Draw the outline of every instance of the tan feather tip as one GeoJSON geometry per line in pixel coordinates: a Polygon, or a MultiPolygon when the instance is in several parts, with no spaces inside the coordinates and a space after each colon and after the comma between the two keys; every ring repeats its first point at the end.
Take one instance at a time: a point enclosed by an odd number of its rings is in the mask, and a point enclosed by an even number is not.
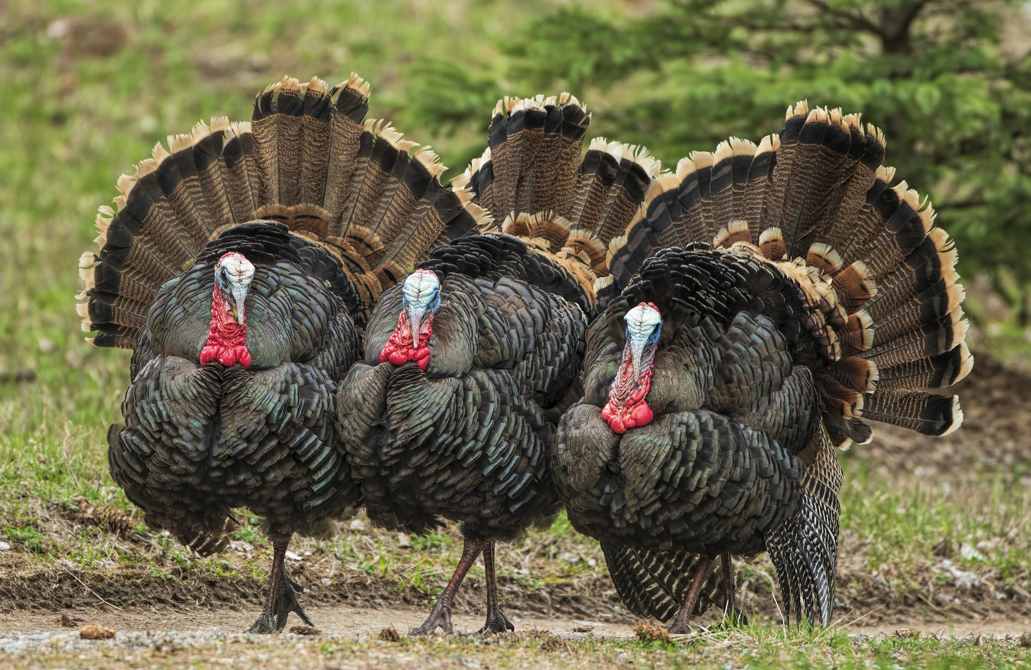
{"type": "Polygon", "coordinates": [[[315,93],[321,95],[327,94],[329,89],[327,83],[323,80],[317,77],[312,77],[312,79],[304,86],[307,90],[315,93]]]}
{"type": "Polygon", "coordinates": [[[713,164],[717,164],[724,160],[733,157],[733,151],[729,140],[724,140],[719,143],[713,155],[713,164]]]}
{"type": "Polygon", "coordinates": [[[959,346],[960,350],[961,363],[960,370],[953,382],[953,385],[966,378],[972,370],[974,363],[974,358],[965,341],[961,341],[959,346]]]}
{"type": "Polygon", "coordinates": [[[120,195],[113,198],[113,202],[115,203],[115,207],[118,212],[125,208],[126,204],[126,195],[120,195]]]}
{"type": "Polygon", "coordinates": [[[167,135],[167,140],[171,153],[174,154],[187,149],[191,149],[194,143],[192,134],[167,135]]]}
{"type": "Polygon", "coordinates": [[[109,207],[101,207],[96,217],[96,225],[100,235],[106,238],[107,233],[114,216],[109,207]]]}
{"type": "Polygon", "coordinates": [[[682,181],[685,175],[681,170],[683,164],[690,165],[693,172],[693,163],[686,159],[682,159],[678,164],[676,173],[663,173],[651,182],[645,194],[644,205],[650,204],[656,197],[669,190],[677,188],[682,181]]]}
{"type": "Polygon", "coordinates": [[[845,126],[847,126],[850,131],[854,130],[858,131],[861,135],[865,135],[864,128],[861,121],[861,113],[853,113],[844,116],[842,120],[845,126]]]}
{"type": "Polygon", "coordinates": [[[209,126],[202,121],[198,121],[191,130],[190,135],[192,143],[196,144],[212,134],[209,126]]]}
{"type": "Polygon", "coordinates": [[[85,268],[91,268],[99,259],[93,251],[87,251],[82,253],[78,262],[78,266],[80,269],[85,268]]]}
{"type": "MultiPolygon", "coordinates": [[[[87,333],[92,332],[95,330],[92,326],[92,324],[87,317],[81,323],[80,327],[81,331],[87,333]]],[[[86,340],[93,344],[93,338],[86,340]]]]}
{"type": "Polygon", "coordinates": [[[714,234],[712,241],[712,246],[715,248],[722,248],[725,246],[729,247],[730,245],[727,241],[729,240],[730,234],[726,227],[722,227],[714,234]]]}
{"type": "Polygon", "coordinates": [[[783,237],[781,229],[778,227],[769,227],[760,234],[759,241],[760,245],[779,240],[782,241],[783,237]]]}
{"type": "Polygon", "coordinates": [[[371,91],[371,84],[366,81],[356,73],[352,72],[343,87],[357,91],[363,98],[368,98],[371,91]]]}
{"type": "Polygon", "coordinates": [[[958,396],[953,396],[952,414],[953,418],[952,423],[939,436],[944,436],[950,434],[960,428],[963,422],[964,417],[958,396]]]}
{"type": "Polygon", "coordinates": [[[830,123],[840,128],[846,128],[845,124],[843,120],[843,113],[841,107],[829,110],[829,117],[830,123]]]}
{"type": "Polygon", "coordinates": [[[88,319],[88,303],[84,302],[76,303],[76,311],[78,316],[84,319],[88,319]]]}
{"type": "Polygon", "coordinates": [[[806,263],[811,266],[817,267],[827,274],[834,275],[841,271],[843,264],[843,260],[840,254],[827,243],[817,242],[812,245],[807,254],[806,263]]]}
{"type": "Polygon", "coordinates": [[[429,171],[431,175],[439,181],[439,177],[447,170],[447,167],[438,162],[438,155],[427,145],[416,150],[414,157],[429,171]]]}
{"type": "MultiPolygon", "coordinates": [[[[137,179],[135,175],[122,174],[118,179],[116,183],[119,191],[123,197],[127,198],[131,192],[137,181],[137,179]]],[[[124,203],[118,208],[121,209],[124,207],[124,203]]]]}
{"type": "Polygon", "coordinates": [[[767,135],[762,138],[755,153],[759,154],[776,151],[779,146],[779,136],[775,135],[767,135]]]}
{"type": "Polygon", "coordinates": [[[594,293],[597,294],[603,289],[613,284],[614,278],[610,275],[600,277],[595,280],[593,285],[594,293]]]}
{"type": "Polygon", "coordinates": [[[876,178],[886,184],[890,184],[894,179],[897,170],[893,167],[881,165],[876,172],[876,178]]]}
{"type": "Polygon", "coordinates": [[[228,129],[231,125],[227,116],[216,116],[211,118],[209,124],[210,131],[213,133],[224,131],[228,129]]]}
{"type": "Polygon", "coordinates": [[[280,83],[281,90],[287,90],[296,92],[300,91],[302,87],[300,81],[296,78],[288,76],[284,76],[280,83]]]}
{"type": "Polygon", "coordinates": [[[807,117],[809,113],[808,103],[807,100],[801,100],[793,106],[788,106],[784,121],[787,121],[794,117],[802,116],[807,117]]]}
{"type": "Polygon", "coordinates": [[[826,108],[816,107],[810,111],[806,119],[805,123],[825,123],[829,121],[829,116],[826,108]]]}
{"type": "Polygon", "coordinates": [[[736,156],[754,156],[758,148],[756,144],[749,140],[735,137],[731,137],[729,141],[733,155],[736,156]]]}
{"type": "Polygon", "coordinates": [[[699,169],[707,167],[711,167],[714,163],[714,154],[710,152],[699,151],[690,153],[690,158],[694,163],[695,169],[699,169]]]}
{"type": "Polygon", "coordinates": [[[880,129],[876,127],[872,124],[867,124],[867,134],[875,137],[877,142],[884,146],[887,144],[885,135],[880,129]]]}
{"type": "Polygon", "coordinates": [[[594,137],[591,141],[588,147],[588,151],[599,151],[604,152],[608,151],[608,146],[609,144],[607,139],[603,137],[594,137]]]}
{"type": "Polygon", "coordinates": [[[661,161],[651,155],[649,150],[642,146],[622,145],[624,158],[631,160],[639,165],[648,175],[654,179],[661,173],[661,161]]]}
{"type": "Polygon", "coordinates": [[[478,228],[485,226],[490,226],[494,220],[493,216],[489,211],[477,204],[469,202],[474,194],[467,190],[463,192],[468,195],[469,200],[464,201],[465,209],[474,220],[474,226],[478,228]]]}

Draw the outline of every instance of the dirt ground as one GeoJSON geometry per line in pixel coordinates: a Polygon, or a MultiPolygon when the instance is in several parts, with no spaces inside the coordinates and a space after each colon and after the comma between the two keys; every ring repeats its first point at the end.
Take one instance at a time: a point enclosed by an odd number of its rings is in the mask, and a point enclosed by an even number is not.
{"type": "MultiPolygon", "coordinates": [[[[124,611],[103,611],[87,608],[56,613],[18,613],[0,615],[0,629],[6,632],[30,633],[81,627],[89,624],[102,626],[118,631],[194,631],[236,633],[245,631],[259,611],[197,609],[188,611],[165,611],[149,612],[139,609],[124,611]]],[[[1031,630],[1031,615],[1009,620],[990,616],[983,620],[916,619],[903,613],[872,625],[862,617],[852,617],[846,613],[839,613],[835,625],[864,635],[890,635],[901,629],[914,629],[924,635],[934,634],[961,637],[975,635],[1018,636],[1031,630]]],[[[392,627],[403,634],[422,623],[428,610],[412,608],[388,608],[376,609],[339,606],[313,606],[306,610],[320,631],[337,634],[356,640],[378,635],[382,629],[392,627]]],[[[588,633],[597,636],[628,638],[633,636],[633,625],[608,622],[603,619],[580,619],[572,617],[543,617],[511,610],[506,613],[518,631],[545,630],[560,636],[588,633]]],[[[483,625],[482,616],[464,612],[452,616],[457,634],[473,633],[483,625]]],[[[288,627],[302,623],[292,615],[288,627]]]]}

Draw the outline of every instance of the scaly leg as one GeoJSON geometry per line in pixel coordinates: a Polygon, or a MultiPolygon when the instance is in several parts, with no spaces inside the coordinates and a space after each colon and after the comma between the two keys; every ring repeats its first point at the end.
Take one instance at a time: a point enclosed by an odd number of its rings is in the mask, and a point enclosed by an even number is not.
{"type": "Polygon", "coordinates": [[[307,625],[314,625],[296,600],[296,591],[301,588],[286,575],[284,567],[285,555],[290,539],[272,539],[274,553],[268,588],[268,594],[264,608],[258,618],[246,632],[258,634],[273,634],[281,632],[285,627],[289,612],[297,613],[307,625]]]}
{"type": "Polygon", "coordinates": [[[415,636],[424,636],[433,634],[438,627],[442,628],[446,634],[453,634],[454,630],[451,620],[451,613],[452,603],[457,591],[468,572],[487,543],[464,539],[463,554],[452,577],[434,605],[427,620],[420,626],[411,630],[410,635],[415,636]]]}
{"type": "Polygon", "coordinates": [[[734,569],[731,554],[725,553],[720,556],[725,596],[724,605],[724,613],[729,619],[730,625],[747,625],[747,617],[738,608],[736,601],[736,586],[734,569]]]}
{"type": "Polygon", "coordinates": [[[689,622],[703,586],[714,559],[705,557],[699,563],[696,573],[682,607],[676,618],[669,628],[669,634],[688,634],[692,629],[689,622]]]}
{"type": "Polygon", "coordinates": [[[478,634],[500,633],[515,630],[513,625],[505,616],[498,605],[497,588],[495,574],[495,542],[486,542],[483,553],[486,576],[487,600],[487,617],[485,625],[479,630],[478,634]]]}

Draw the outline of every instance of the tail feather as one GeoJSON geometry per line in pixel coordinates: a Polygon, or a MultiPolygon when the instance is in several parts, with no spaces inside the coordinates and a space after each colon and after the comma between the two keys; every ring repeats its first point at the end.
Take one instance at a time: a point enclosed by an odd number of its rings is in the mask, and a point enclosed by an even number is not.
{"type": "Polygon", "coordinates": [[[838,498],[842,482],[842,473],[834,453],[834,447],[826,428],[822,427],[798,456],[805,467],[800,482],[803,490],[802,505],[797,515],[766,535],[767,549],[777,572],[783,597],[787,605],[789,623],[793,612],[799,622],[804,615],[811,623],[825,625],[829,623],[834,601],[834,580],[836,572],[840,506],[838,498]]]}
{"type": "Polygon", "coordinates": [[[968,350],[959,351],[968,328],[961,306],[965,295],[954,267],[958,256],[945,231],[935,227],[934,209],[903,181],[892,187],[895,171],[882,165],[886,141],[879,130],[837,110],[812,109],[803,101],[788,109],[781,135],[766,138],[757,146],[733,138],[718,147],[715,155],[696,153],[678,163],[676,175],[662,175],[651,184],[643,212],[629,226],[625,239],[634,241],[634,255],[627,246],[610,250],[608,262],[611,278],[598,289],[602,304],[624,287],[653,248],[704,244],[760,256],[798,285],[813,323],[807,325],[823,360],[811,364],[825,419],[842,446],[865,431],[848,422],[857,417],[936,432],[954,429],[961,417],[949,401],[924,400],[922,395],[898,399],[902,391],[945,387],[962,379],[973,365],[968,350]],[[891,375],[881,388],[878,381],[885,370],[891,375]]]}
{"type": "Polygon", "coordinates": [[[100,331],[93,344],[131,348],[161,285],[191,267],[206,245],[231,226],[256,219],[281,221],[294,233],[317,240],[338,259],[350,285],[348,296],[359,296],[352,317],[360,327],[381,292],[397,281],[437,243],[466,234],[486,218],[461,186],[445,187],[438,180],[444,169],[431,151],[409,153],[416,145],[382,122],[365,121],[370,87],[355,75],[331,90],[318,78],[304,84],[286,77],[257,96],[252,123],[232,123],[221,117],[196,125],[190,134],[169,137],[171,152],[158,145],[132,176],[122,175],[115,210],[105,206],[98,217],[100,255],[88,252],[80,258],[80,271],[86,284],[79,310],[85,331],[100,331]]]}
{"type": "MultiPolygon", "coordinates": [[[[689,552],[648,550],[621,545],[602,545],[609,573],[616,590],[625,606],[636,616],[653,618],[665,622],[674,618],[680,610],[703,557],[689,552]]],[[[718,575],[711,567],[692,614],[701,615],[712,605],[722,602],[724,586],[718,575]]]]}
{"type": "Polygon", "coordinates": [[[610,247],[637,249],[636,241],[623,236],[629,224],[641,214],[641,204],[653,179],[657,176],[661,165],[645,150],[598,138],[592,141],[585,155],[581,158],[584,135],[591,117],[575,97],[565,93],[556,97],[539,96],[528,99],[507,98],[496,103],[489,132],[489,147],[456,182],[474,192],[474,202],[492,214],[495,224],[481,228],[481,232],[500,232],[524,238],[536,251],[562,267],[580,283],[587,305],[595,305],[595,281],[609,275],[610,247]]]}

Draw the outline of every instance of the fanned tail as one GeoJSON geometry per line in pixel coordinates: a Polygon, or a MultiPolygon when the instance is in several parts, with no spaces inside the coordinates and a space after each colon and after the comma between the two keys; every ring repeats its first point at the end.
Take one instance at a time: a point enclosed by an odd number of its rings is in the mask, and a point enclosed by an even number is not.
{"type": "MultiPolygon", "coordinates": [[[[621,545],[602,545],[609,573],[616,590],[625,606],[636,616],[651,617],[663,622],[673,619],[680,611],[702,557],[688,552],[650,550],[621,545]]],[[[700,616],[712,605],[721,603],[723,599],[723,585],[716,570],[712,570],[704,583],[693,613],[700,616]]]]}
{"type": "Polygon", "coordinates": [[[264,90],[255,101],[252,122],[232,123],[221,117],[197,124],[190,134],[169,137],[167,150],[158,143],[151,157],[138,164],[135,174],[120,177],[115,207],[102,207],[97,218],[99,254],[84,252],[78,264],[86,286],[78,308],[85,332],[98,331],[90,341],[97,345],[133,348],[160,285],[191,267],[206,245],[232,226],[256,220],[281,221],[293,233],[323,244],[340,262],[360,306],[351,316],[361,328],[379,294],[397,281],[435,245],[465,235],[487,217],[464,188],[443,186],[438,179],[445,169],[427,149],[411,152],[417,145],[383,122],[366,120],[370,86],[356,75],[330,89],[318,78],[304,84],[288,77],[264,90]]]}
{"type": "Polygon", "coordinates": [[[831,442],[842,447],[871,436],[863,419],[893,424],[931,435],[943,435],[959,427],[963,417],[956,399],[924,392],[953,385],[968,374],[974,361],[963,341],[968,328],[961,305],[965,295],[954,267],[958,254],[944,230],[934,227],[934,209],[903,181],[891,186],[895,171],[882,165],[886,143],[880,130],[838,110],[812,109],[802,102],[788,108],[784,130],[755,144],[734,138],[719,145],[715,154],[697,153],[679,163],[675,174],[663,174],[650,187],[643,210],[628,227],[627,238],[639,241],[635,250],[615,248],[608,262],[611,279],[599,281],[599,302],[603,305],[625,287],[652,249],[699,244],[760,256],[798,284],[813,323],[808,326],[824,358],[811,364],[831,442]]]}
{"type": "Polygon", "coordinates": [[[595,280],[609,276],[607,259],[610,247],[636,250],[638,245],[624,236],[628,224],[638,215],[651,181],[658,176],[660,165],[646,150],[596,138],[582,157],[583,138],[591,117],[575,97],[565,93],[557,97],[507,98],[497,102],[489,132],[489,146],[481,158],[474,160],[458,183],[475,193],[473,201],[492,213],[493,225],[481,228],[481,232],[500,232],[519,237],[571,275],[581,286],[588,305],[595,305],[595,280]]]}
{"type": "Polygon", "coordinates": [[[814,625],[828,625],[834,603],[834,582],[837,564],[837,548],[840,508],[838,497],[842,482],[842,473],[834,452],[834,447],[825,428],[821,427],[798,457],[806,466],[800,482],[803,490],[802,505],[797,515],[766,535],[767,550],[776,569],[785,603],[785,611],[789,624],[793,615],[798,622],[807,619],[814,625]]]}

